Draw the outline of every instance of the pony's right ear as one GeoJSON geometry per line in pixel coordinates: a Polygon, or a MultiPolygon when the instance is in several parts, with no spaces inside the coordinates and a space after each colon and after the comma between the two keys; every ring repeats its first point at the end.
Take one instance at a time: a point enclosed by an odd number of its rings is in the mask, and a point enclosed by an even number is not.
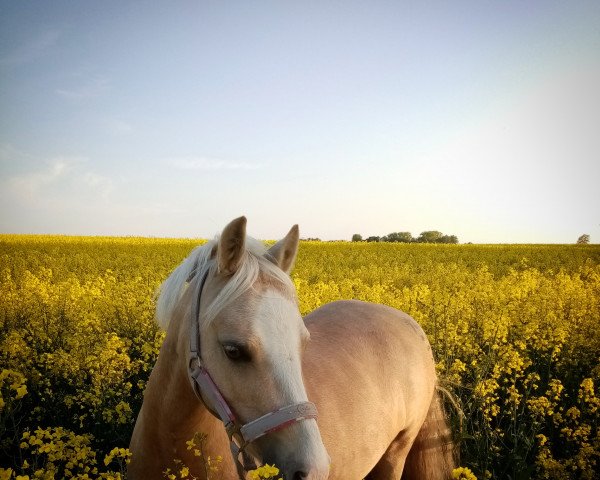
{"type": "Polygon", "coordinates": [[[272,259],[285,273],[289,274],[292,270],[298,249],[299,241],[299,228],[296,223],[291,229],[285,237],[271,247],[268,251],[268,258],[272,259]]]}
{"type": "Polygon", "coordinates": [[[218,273],[224,275],[230,275],[236,272],[245,251],[245,247],[246,227],[247,221],[246,217],[242,216],[230,222],[224,229],[219,239],[217,249],[217,257],[218,273]]]}

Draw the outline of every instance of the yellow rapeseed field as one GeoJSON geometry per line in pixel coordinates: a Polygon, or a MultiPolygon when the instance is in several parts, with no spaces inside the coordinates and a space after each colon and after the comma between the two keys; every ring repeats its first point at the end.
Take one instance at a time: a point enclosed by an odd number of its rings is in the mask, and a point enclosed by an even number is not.
{"type": "MultiPolygon", "coordinates": [[[[460,452],[460,468],[455,470],[455,478],[593,479],[600,468],[600,397],[595,391],[600,386],[600,246],[590,245],[447,245],[302,242],[293,276],[303,315],[332,300],[353,298],[386,304],[408,312],[423,326],[432,344],[460,452]]],[[[153,322],[154,293],[159,284],[199,241],[161,239],[0,235],[0,479],[123,478],[129,454],[127,447],[146,381],[164,336],[153,322]]],[[[188,468],[183,465],[178,472],[165,472],[165,478],[181,478],[188,468]]],[[[218,461],[209,466],[218,474],[218,461]]]]}

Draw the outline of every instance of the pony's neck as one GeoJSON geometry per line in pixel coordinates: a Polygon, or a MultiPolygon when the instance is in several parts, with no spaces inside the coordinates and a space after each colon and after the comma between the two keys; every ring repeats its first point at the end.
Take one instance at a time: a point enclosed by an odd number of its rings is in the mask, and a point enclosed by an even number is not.
{"type": "MultiPolygon", "coordinates": [[[[222,471],[225,478],[235,478],[235,471],[229,473],[229,442],[222,423],[210,413],[193,392],[188,375],[186,354],[189,347],[189,314],[180,314],[174,316],[170,324],[155,367],[152,372],[146,389],[142,413],[143,417],[143,431],[140,432],[138,449],[145,453],[149,459],[156,462],[152,471],[164,472],[167,468],[174,469],[174,459],[182,460],[189,468],[192,474],[200,479],[206,478],[203,462],[210,455],[213,459],[220,455],[223,457],[222,471]],[[186,442],[192,439],[196,433],[205,434],[201,457],[194,456],[194,449],[189,450],[186,442]],[[151,451],[153,455],[146,454],[151,451]]],[[[183,300],[184,305],[189,304],[183,300]]]]}

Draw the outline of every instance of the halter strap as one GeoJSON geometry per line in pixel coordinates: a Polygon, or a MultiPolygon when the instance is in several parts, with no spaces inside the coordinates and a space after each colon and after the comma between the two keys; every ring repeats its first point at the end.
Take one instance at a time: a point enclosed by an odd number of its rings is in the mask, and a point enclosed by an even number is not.
{"type": "Polygon", "coordinates": [[[231,450],[240,479],[244,479],[244,472],[256,467],[253,460],[245,451],[246,446],[261,437],[307,419],[317,419],[317,408],[312,402],[303,402],[286,406],[262,416],[245,424],[240,424],[230,407],[207,370],[203,364],[200,353],[199,334],[199,322],[201,294],[209,273],[209,266],[206,266],[200,277],[197,271],[194,276],[199,278],[196,284],[192,308],[190,326],[190,362],[188,366],[190,380],[194,393],[211,413],[220,418],[224,425],[231,443],[231,450]],[[240,453],[244,459],[240,461],[240,453]]]}
{"type": "Polygon", "coordinates": [[[199,335],[199,317],[201,294],[209,273],[209,268],[206,267],[197,285],[194,297],[198,300],[193,303],[192,318],[190,324],[190,363],[188,369],[192,388],[195,394],[212,413],[220,418],[227,428],[229,424],[236,424],[236,418],[211,377],[209,373],[203,365],[200,354],[199,335]],[[209,402],[204,401],[203,394],[208,398],[209,402]]]}

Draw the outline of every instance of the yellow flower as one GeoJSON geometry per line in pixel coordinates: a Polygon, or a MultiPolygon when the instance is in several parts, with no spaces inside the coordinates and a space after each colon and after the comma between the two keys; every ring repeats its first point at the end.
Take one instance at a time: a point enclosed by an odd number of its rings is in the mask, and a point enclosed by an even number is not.
{"type": "Polygon", "coordinates": [[[251,480],[271,479],[275,477],[275,476],[279,474],[279,469],[273,465],[266,464],[258,468],[249,472],[251,480]]]}
{"type": "Polygon", "coordinates": [[[452,478],[456,480],[477,480],[477,478],[468,467],[459,467],[455,468],[452,472],[452,478]]]}
{"type": "Polygon", "coordinates": [[[16,394],[16,399],[18,399],[22,398],[26,395],[27,391],[27,387],[26,385],[22,385],[16,388],[16,390],[17,396],[16,394]]]}
{"type": "Polygon", "coordinates": [[[10,468],[6,469],[2,468],[0,468],[0,480],[10,480],[11,476],[12,478],[13,470],[10,468]]]}

